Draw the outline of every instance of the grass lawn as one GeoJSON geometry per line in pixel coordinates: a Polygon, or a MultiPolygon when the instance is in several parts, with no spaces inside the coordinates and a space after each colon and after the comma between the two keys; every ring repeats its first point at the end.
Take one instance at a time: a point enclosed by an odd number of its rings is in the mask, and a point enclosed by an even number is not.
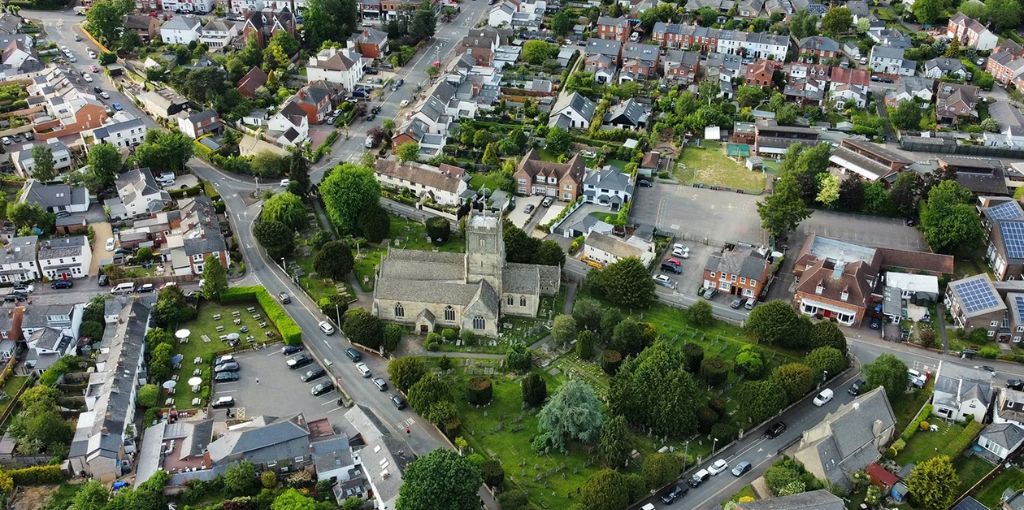
{"type": "Polygon", "coordinates": [[[961,257],[956,258],[954,264],[954,274],[953,278],[957,279],[978,274],[988,274],[992,277],[991,269],[984,262],[984,253],[980,250],[971,256],[961,257]]]}
{"type": "Polygon", "coordinates": [[[741,498],[748,497],[752,500],[757,500],[756,493],[753,488],[749,483],[743,487],[736,493],[731,496],[729,500],[734,502],[738,502],[741,498]]]}
{"type": "Polygon", "coordinates": [[[987,474],[995,468],[995,466],[976,456],[955,459],[954,466],[961,480],[960,486],[957,490],[958,495],[964,493],[979,481],[987,474]]]}
{"type": "Polygon", "coordinates": [[[742,190],[751,193],[761,193],[765,187],[765,177],[763,173],[747,170],[745,166],[726,156],[721,144],[713,142],[705,142],[703,148],[689,147],[685,148],[678,162],[676,173],[683,184],[701,184],[742,190]]]}
{"type": "Polygon", "coordinates": [[[918,463],[938,455],[947,455],[955,461],[962,451],[951,451],[951,446],[961,441],[957,440],[964,434],[976,434],[981,428],[980,424],[972,424],[969,428],[959,424],[948,424],[940,420],[935,420],[932,424],[938,427],[938,431],[934,432],[926,431],[919,431],[911,438],[906,447],[895,459],[898,465],[903,465],[910,463],[918,463]]]}
{"type": "Polygon", "coordinates": [[[996,508],[1000,503],[1000,499],[1003,492],[1007,489],[1017,490],[1024,487],[1024,471],[1015,468],[1005,470],[987,483],[975,494],[975,498],[985,505],[990,508],[996,508]]]}
{"type": "Polygon", "coordinates": [[[174,345],[174,354],[184,355],[180,368],[175,373],[180,376],[174,398],[177,409],[192,409],[192,399],[198,397],[203,399],[203,406],[208,402],[212,377],[212,361],[215,353],[230,350],[228,343],[220,340],[219,336],[231,333],[238,333],[243,326],[248,327],[249,333],[240,333],[242,342],[238,347],[250,345],[246,342],[246,335],[253,335],[253,344],[264,344],[269,341],[278,341],[281,337],[272,324],[266,320],[266,314],[257,303],[224,305],[205,301],[200,307],[198,317],[182,327],[192,332],[188,343],[174,345]],[[203,380],[199,392],[193,392],[187,383],[197,368],[201,371],[200,376],[203,380]],[[267,323],[267,327],[262,329],[259,325],[260,320],[253,319],[253,313],[246,311],[249,306],[255,307],[255,313],[260,314],[267,323]],[[240,325],[233,324],[232,311],[240,311],[240,325]],[[216,326],[224,326],[224,332],[217,332],[216,326]],[[201,336],[207,335],[212,342],[205,342],[201,336]],[[198,357],[203,359],[198,365],[193,362],[198,357]],[[222,315],[220,320],[213,319],[216,314],[222,315]]]}
{"type": "Polygon", "coordinates": [[[75,496],[84,485],[84,483],[64,483],[57,487],[57,489],[52,493],[43,510],[66,510],[71,507],[75,496]]]}
{"type": "Polygon", "coordinates": [[[930,398],[934,385],[934,378],[930,378],[925,388],[918,390],[906,394],[896,402],[891,405],[896,419],[896,436],[900,435],[916,416],[923,406],[930,398]]]}
{"type": "Polygon", "coordinates": [[[379,266],[380,262],[386,251],[386,247],[364,247],[356,257],[353,272],[360,286],[364,291],[369,292],[373,290],[375,281],[374,277],[376,269],[379,266]]]}
{"type": "Polygon", "coordinates": [[[455,231],[452,236],[446,243],[437,246],[427,238],[425,226],[422,222],[391,215],[389,236],[393,246],[408,249],[430,251],[434,249],[444,252],[465,252],[465,242],[464,238],[457,236],[455,231]]]}
{"type": "Polygon", "coordinates": [[[482,187],[485,187],[490,190],[497,190],[502,188],[508,180],[503,176],[501,171],[494,171],[490,172],[483,172],[473,173],[468,185],[471,190],[478,190],[482,187]]]}
{"type": "Polygon", "coordinates": [[[14,396],[25,386],[31,382],[31,378],[27,376],[12,376],[4,383],[2,401],[0,401],[0,416],[7,412],[9,407],[15,404],[14,396]]]}
{"type": "Polygon", "coordinates": [[[313,276],[315,272],[313,265],[313,256],[299,258],[294,262],[302,268],[303,275],[299,277],[299,283],[314,300],[317,301],[322,298],[331,298],[336,295],[342,294],[347,296],[347,302],[351,302],[357,300],[354,293],[347,282],[336,282],[329,278],[321,278],[317,276],[313,276]]]}

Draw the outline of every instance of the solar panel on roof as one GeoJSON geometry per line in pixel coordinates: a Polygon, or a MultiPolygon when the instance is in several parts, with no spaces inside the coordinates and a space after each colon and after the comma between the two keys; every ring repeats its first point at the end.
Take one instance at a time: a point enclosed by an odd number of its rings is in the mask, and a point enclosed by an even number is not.
{"type": "Polygon", "coordinates": [[[1009,201],[1004,203],[988,208],[987,213],[989,217],[995,220],[1003,220],[1022,219],[1022,211],[1019,205],[1014,201],[1009,201]]]}
{"type": "Polygon", "coordinates": [[[982,279],[975,279],[957,283],[954,286],[964,307],[969,312],[973,312],[990,308],[997,307],[998,301],[994,292],[986,280],[982,279]]]}
{"type": "MultiPolygon", "coordinates": [[[[1024,296],[1019,295],[1014,297],[1018,314],[1024,313],[1024,296]]],[[[1019,323],[1023,317],[1018,316],[1016,319],[1019,323]]]]}
{"type": "Polygon", "coordinates": [[[1007,256],[1011,258],[1018,259],[1024,258],[1024,222],[1014,221],[1009,221],[1000,223],[1000,229],[1002,234],[1003,242],[1006,248],[1007,256]]]}

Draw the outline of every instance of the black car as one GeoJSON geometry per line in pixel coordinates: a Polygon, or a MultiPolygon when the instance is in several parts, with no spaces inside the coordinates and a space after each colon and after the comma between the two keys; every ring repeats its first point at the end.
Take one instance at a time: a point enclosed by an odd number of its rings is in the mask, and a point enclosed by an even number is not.
{"type": "Polygon", "coordinates": [[[306,371],[301,377],[302,382],[308,382],[320,378],[326,374],[325,370],[321,367],[317,367],[306,371]]]}
{"type": "Polygon", "coordinates": [[[347,357],[349,357],[353,362],[357,362],[361,361],[361,353],[353,348],[347,348],[345,352],[347,357]]]}
{"type": "Polygon", "coordinates": [[[1011,379],[1007,381],[1006,386],[1008,388],[1019,391],[1024,391],[1024,380],[1018,379],[1011,379]]]}
{"type": "Polygon", "coordinates": [[[56,289],[68,289],[73,287],[73,281],[68,279],[62,279],[51,282],[51,288],[56,289]]]}
{"type": "Polygon", "coordinates": [[[227,382],[238,381],[240,378],[240,374],[235,371],[229,371],[217,373],[214,377],[214,382],[227,382]]]}
{"type": "Polygon", "coordinates": [[[671,504],[675,502],[678,498],[683,497],[687,493],[689,489],[686,485],[682,484],[678,484],[673,487],[661,495],[660,499],[666,504],[671,504]]]}
{"type": "Polygon", "coordinates": [[[282,354],[287,356],[294,354],[303,350],[303,347],[300,345],[287,345],[282,348],[282,354]]]}
{"type": "Polygon", "coordinates": [[[94,86],[93,88],[94,92],[98,94],[102,92],[102,91],[101,87],[97,86],[94,86]]]}
{"type": "Polygon", "coordinates": [[[97,282],[99,286],[107,286],[109,283],[109,279],[107,275],[102,275],[102,274],[98,276],[98,280],[97,282]]]}
{"type": "Polygon", "coordinates": [[[391,396],[391,400],[397,409],[401,410],[406,407],[406,401],[399,395],[395,394],[391,396]]]}
{"type": "Polygon", "coordinates": [[[214,373],[231,372],[236,372],[240,370],[240,366],[235,361],[230,361],[214,366],[214,373]]]}
{"type": "Polygon", "coordinates": [[[328,381],[326,382],[320,383],[315,386],[311,389],[311,394],[314,396],[319,396],[329,392],[333,390],[334,386],[333,382],[328,381]]]}
{"type": "Polygon", "coordinates": [[[764,435],[768,438],[772,439],[777,437],[783,433],[787,429],[786,424],[780,421],[773,424],[769,426],[764,435]]]}
{"type": "Polygon", "coordinates": [[[878,330],[881,328],[881,322],[880,318],[874,317],[872,317],[870,321],[870,325],[869,325],[871,329],[878,330]]]}
{"type": "Polygon", "coordinates": [[[313,362],[312,358],[304,354],[290,359],[286,363],[289,368],[293,370],[307,365],[313,362]]]}
{"type": "Polygon", "coordinates": [[[861,389],[865,383],[865,381],[861,379],[858,379],[849,387],[848,392],[851,395],[856,396],[860,394],[861,389]]]}

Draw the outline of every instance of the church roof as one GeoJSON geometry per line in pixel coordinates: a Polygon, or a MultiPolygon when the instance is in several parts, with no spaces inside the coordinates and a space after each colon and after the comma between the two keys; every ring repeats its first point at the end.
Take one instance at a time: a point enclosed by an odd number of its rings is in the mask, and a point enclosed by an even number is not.
{"type": "Polygon", "coordinates": [[[375,291],[376,299],[410,302],[455,304],[466,306],[475,298],[479,291],[479,283],[459,283],[431,280],[404,280],[396,278],[382,278],[378,279],[375,291]]]}
{"type": "Polygon", "coordinates": [[[457,282],[465,280],[465,263],[464,254],[413,250],[392,249],[382,262],[380,271],[381,279],[432,281],[448,281],[457,282]]]}

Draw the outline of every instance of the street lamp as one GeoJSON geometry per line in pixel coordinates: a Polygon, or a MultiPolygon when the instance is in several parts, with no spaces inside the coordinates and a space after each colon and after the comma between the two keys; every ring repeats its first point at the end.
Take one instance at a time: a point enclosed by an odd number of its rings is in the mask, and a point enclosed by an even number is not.
{"type": "Polygon", "coordinates": [[[714,438],[713,443],[712,456],[714,456],[716,448],[717,442],[718,442],[718,438],[714,438]]]}

